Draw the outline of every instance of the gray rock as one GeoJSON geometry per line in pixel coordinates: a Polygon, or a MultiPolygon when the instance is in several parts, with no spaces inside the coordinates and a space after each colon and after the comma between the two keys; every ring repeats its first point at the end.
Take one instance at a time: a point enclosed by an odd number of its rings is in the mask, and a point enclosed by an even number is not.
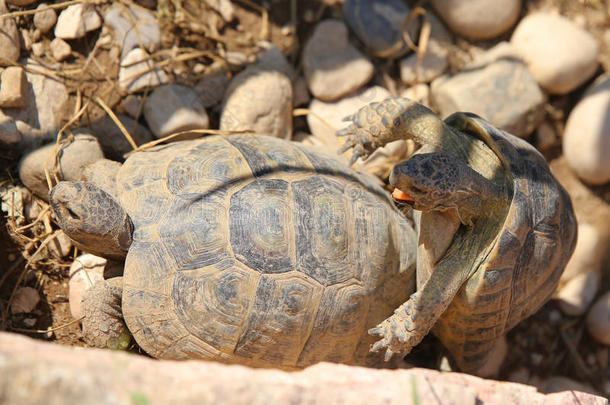
{"type": "MultiPolygon", "coordinates": [[[[343,5],[344,19],[350,28],[372,54],[378,57],[397,57],[406,53],[409,48],[403,37],[404,24],[412,10],[401,0],[380,0],[376,1],[364,0],[347,0],[343,5]]],[[[408,30],[411,39],[415,42],[418,27],[417,20],[413,20],[408,30]]]]}
{"type": "Polygon", "coordinates": [[[102,21],[93,4],[89,3],[81,3],[72,5],[63,10],[58,17],[54,33],[57,38],[68,39],[73,39],[80,38],[86,35],[86,33],[97,29],[102,26],[102,21]]]}
{"type": "MultiPolygon", "coordinates": [[[[489,59],[489,54],[481,56],[484,63],[477,62],[467,69],[452,75],[444,75],[433,81],[431,85],[431,95],[432,101],[438,108],[442,116],[447,116],[458,111],[468,111],[479,115],[493,124],[517,136],[525,136],[532,132],[542,121],[544,117],[543,105],[546,99],[544,95],[522,61],[508,57],[501,57],[489,59]]],[[[488,53],[497,54],[492,48],[488,53]]]]}
{"type": "Polygon", "coordinates": [[[295,70],[278,47],[270,43],[267,42],[260,44],[264,46],[264,50],[257,55],[257,61],[254,65],[262,70],[274,70],[284,74],[293,81],[296,76],[295,70]]]}
{"type": "Polygon", "coordinates": [[[223,99],[230,82],[230,80],[223,72],[204,77],[197,83],[193,89],[196,91],[200,98],[202,104],[204,108],[209,108],[218,105],[223,99]]]}
{"type": "Polygon", "coordinates": [[[570,114],[566,123],[563,142],[563,152],[570,166],[581,179],[589,184],[600,185],[610,182],[610,75],[604,75],[597,80],[573,109],[570,114]]]}
{"type": "Polygon", "coordinates": [[[563,313],[569,316],[580,316],[586,313],[587,310],[593,301],[598,291],[600,282],[598,272],[591,270],[585,270],[571,279],[561,287],[557,293],[557,302],[558,306],[563,313]]]}
{"type": "MultiPolygon", "coordinates": [[[[85,166],[91,163],[104,158],[101,147],[95,137],[88,135],[76,135],[71,143],[66,142],[59,153],[59,162],[57,174],[60,180],[67,180],[76,181],[80,180],[85,166]]],[[[46,178],[45,172],[45,168],[51,173],[53,172],[54,162],[53,157],[56,145],[52,143],[37,149],[24,156],[19,165],[19,176],[23,184],[36,195],[47,202],[49,189],[46,178]]]]}
{"type": "Polygon", "coordinates": [[[67,58],[71,55],[72,50],[70,46],[67,42],[60,38],[55,38],[50,44],[51,51],[53,56],[56,60],[61,61],[67,58]]]}
{"type": "Polygon", "coordinates": [[[193,129],[207,129],[209,126],[209,118],[196,92],[190,88],[175,84],[168,84],[157,87],[149,96],[144,105],[143,112],[144,116],[149,127],[154,135],[159,138],[178,132],[193,129]]]}
{"type": "Polygon", "coordinates": [[[25,107],[28,100],[28,94],[26,76],[22,67],[18,66],[13,66],[5,69],[0,75],[0,107],[15,108],[25,107]]]}
{"type": "Polygon", "coordinates": [[[418,65],[418,54],[412,54],[401,60],[399,65],[400,69],[400,74],[402,82],[408,85],[412,85],[418,83],[428,83],[430,82],[445,72],[449,65],[447,56],[448,52],[444,47],[437,42],[430,42],[424,55],[418,65]]]}
{"type": "Polygon", "coordinates": [[[70,113],[68,106],[69,100],[66,87],[61,82],[44,75],[34,72],[44,70],[35,60],[27,59],[25,65],[26,77],[28,84],[27,88],[28,92],[27,96],[28,102],[24,108],[16,109],[0,109],[0,122],[6,122],[12,119],[22,136],[21,146],[26,147],[54,139],[63,121],[70,113]]]}
{"type": "Polygon", "coordinates": [[[610,291],[605,293],[605,294],[598,298],[590,310],[587,316],[586,321],[587,330],[592,337],[599,342],[606,345],[610,345],[610,291]]]}
{"type": "MultiPolygon", "coordinates": [[[[57,19],[57,15],[54,9],[48,9],[43,11],[37,11],[34,15],[33,21],[36,28],[43,34],[48,32],[55,26],[57,19]]],[[[42,3],[36,8],[39,10],[48,7],[48,4],[42,3]]]]}
{"type": "Polygon", "coordinates": [[[14,146],[20,143],[22,138],[20,133],[18,131],[14,119],[8,116],[4,115],[0,113],[0,143],[10,146],[14,146]]]}
{"type": "Polygon", "coordinates": [[[286,76],[276,71],[261,70],[255,67],[249,67],[233,78],[225,96],[220,122],[220,130],[252,130],[256,133],[286,139],[290,139],[292,135],[292,108],[293,94],[291,82],[286,76]]]}
{"type": "Polygon", "coordinates": [[[122,60],[119,71],[119,86],[123,89],[130,93],[135,93],[162,84],[167,83],[168,79],[164,71],[154,67],[152,62],[148,58],[148,54],[143,50],[139,48],[132,49],[122,60]]]}
{"type": "Polygon", "coordinates": [[[517,403],[532,405],[608,405],[608,399],[577,391],[569,391],[547,395],[537,392],[536,387],[520,384],[495,381],[458,373],[444,373],[425,369],[381,370],[337,364],[322,363],[297,372],[268,369],[255,369],[206,361],[158,361],[141,356],[114,351],[77,348],[44,342],[16,334],[0,332],[0,397],[5,405],[90,404],[216,404],[231,405],[254,404],[276,405],[290,403],[294,405],[346,404],[354,405],[375,404],[396,405],[433,404],[441,402],[449,404],[482,405],[517,403]]]}
{"type": "Polygon", "coordinates": [[[29,313],[33,311],[40,301],[40,297],[39,292],[35,289],[31,287],[21,287],[16,291],[11,307],[11,314],[24,313],[29,313]]]}
{"type": "Polygon", "coordinates": [[[317,25],[312,36],[308,41],[303,50],[303,69],[311,93],[317,98],[324,101],[331,101],[336,100],[347,94],[360,88],[370,80],[373,74],[373,64],[349,43],[347,28],[340,20],[325,20],[317,25]]]}
{"type": "Polygon", "coordinates": [[[527,16],[519,23],[511,38],[511,42],[526,63],[535,79],[544,89],[553,94],[566,94],[587,81],[596,72],[598,65],[598,46],[596,40],[589,33],[566,18],[559,15],[540,13],[535,13],[527,16]]]}
{"type": "Polygon", "coordinates": [[[605,247],[610,241],[607,231],[601,230],[596,225],[583,221],[579,221],[577,242],[572,256],[568,262],[560,280],[559,289],[566,283],[573,278],[581,274],[591,271],[601,274],[605,247]]]}
{"type": "MultiPolygon", "coordinates": [[[[83,128],[77,131],[89,132],[96,136],[102,147],[105,156],[111,159],[122,161],[124,157],[123,155],[133,150],[131,145],[114,121],[106,115],[101,119],[91,123],[88,128],[83,128]]],[[[117,114],[118,119],[129,133],[138,146],[153,140],[154,138],[150,131],[145,127],[126,115],[117,114]]]]}
{"type": "Polygon", "coordinates": [[[521,0],[497,0],[493,1],[483,0],[431,0],[431,4],[440,16],[452,31],[460,35],[473,39],[481,40],[494,38],[508,31],[518,19],[521,7],[521,0]]]}
{"type": "Polygon", "coordinates": [[[128,7],[123,4],[114,4],[106,13],[104,17],[104,23],[110,26],[114,29],[115,39],[116,43],[121,47],[122,55],[124,55],[132,49],[143,46],[147,51],[151,52],[159,49],[161,38],[161,33],[155,15],[150,11],[137,7],[128,7]]]}
{"type": "MultiPolygon", "coordinates": [[[[21,49],[21,44],[19,32],[14,18],[4,18],[0,20],[0,66],[9,64],[16,63],[19,58],[21,49]],[[6,63],[2,61],[6,59],[6,63]]],[[[0,14],[8,13],[8,10],[6,6],[5,0],[0,0],[0,14]]]]}

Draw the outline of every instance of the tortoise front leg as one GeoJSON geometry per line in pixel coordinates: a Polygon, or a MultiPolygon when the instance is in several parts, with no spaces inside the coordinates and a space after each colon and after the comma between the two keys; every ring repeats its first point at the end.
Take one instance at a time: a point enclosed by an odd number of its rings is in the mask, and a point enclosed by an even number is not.
{"type": "Polygon", "coordinates": [[[374,102],[360,109],[357,113],[344,118],[344,121],[354,121],[349,126],[337,132],[337,136],[347,138],[339,153],[343,153],[352,147],[353,151],[351,165],[359,157],[365,158],[377,149],[393,141],[411,139],[419,145],[430,145],[436,149],[441,147],[443,140],[447,135],[451,136],[450,130],[446,125],[433,111],[418,103],[402,97],[393,97],[380,102],[374,102]]]}
{"type": "Polygon", "coordinates": [[[386,349],[385,358],[387,362],[394,353],[406,354],[424,338],[447,308],[469,275],[469,268],[461,266],[456,262],[456,257],[451,252],[437,263],[430,277],[420,289],[410,296],[409,300],[396,309],[393,314],[376,327],[369,330],[369,334],[381,337],[370,349],[374,352],[386,349]]]}
{"type": "Polygon", "coordinates": [[[83,308],[84,318],[82,322],[83,332],[83,336],[86,342],[94,347],[116,349],[126,349],[131,341],[131,335],[124,321],[121,306],[122,301],[123,281],[123,277],[116,277],[99,282],[93,285],[83,298],[83,308]]]}

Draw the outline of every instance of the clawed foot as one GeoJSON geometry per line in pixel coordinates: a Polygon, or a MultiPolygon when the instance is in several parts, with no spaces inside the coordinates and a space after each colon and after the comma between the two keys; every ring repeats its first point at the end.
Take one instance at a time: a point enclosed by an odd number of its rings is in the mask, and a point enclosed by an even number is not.
{"type": "MultiPolygon", "coordinates": [[[[345,142],[337,153],[341,154],[352,148],[352,156],[348,165],[353,165],[358,158],[366,159],[375,149],[372,144],[369,134],[361,128],[353,124],[352,124],[347,127],[336,132],[336,136],[346,138],[345,142]]],[[[344,118],[344,121],[352,121],[355,116],[349,116],[344,118]]]]}
{"type": "Polygon", "coordinates": [[[421,292],[417,292],[411,295],[408,301],[395,310],[394,314],[385,320],[376,327],[369,330],[368,334],[379,336],[381,339],[374,344],[370,350],[374,353],[385,348],[386,352],[384,357],[385,361],[389,361],[395,352],[405,355],[410,352],[413,347],[420,343],[423,338],[429,331],[437,319],[432,312],[425,310],[430,307],[421,304],[421,292]]]}
{"type": "Polygon", "coordinates": [[[412,342],[415,340],[411,330],[407,329],[405,323],[393,316],[391,316],[376,327],[369,330],[369,334],[381,337],[370,349],[373,352],[377,352],[386,348],[384,359],[386,362],[390,360],[394,354],[399,353],[406,355],[417,342],[412,342]]]}

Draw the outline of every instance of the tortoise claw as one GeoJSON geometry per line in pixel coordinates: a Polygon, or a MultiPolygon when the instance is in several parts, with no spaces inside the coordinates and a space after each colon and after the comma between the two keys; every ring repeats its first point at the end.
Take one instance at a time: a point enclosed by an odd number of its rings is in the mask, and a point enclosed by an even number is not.
{"type": "Polygon", "coordinates": [[[378,340],[380,341],[375,342],[369,351],[376,352],[383,348],[384,346],[383,340],[378,340]]]}
{"type": "Polygon", "coordinates": [[[385,353],[384,357],[384,361],[387,362],[391,359],[394,353],[391,349],[388,348],[385,353]]]}

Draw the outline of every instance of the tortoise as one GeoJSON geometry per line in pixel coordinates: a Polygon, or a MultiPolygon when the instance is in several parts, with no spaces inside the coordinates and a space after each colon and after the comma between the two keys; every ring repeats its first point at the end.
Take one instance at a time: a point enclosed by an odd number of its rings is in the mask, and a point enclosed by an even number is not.
{"type": "Polygon", "coordinates": [[[551,173],[544,157],[527,142],[495,127],[474,114],[456,113],[442,120],[428,108],[405,98],[392,98],[365,106],[346,120],[354,122],[337,134],[347,137],[341,151],[353,149],[352,161],[361,156],[365,157],[378,147],[397,139],[413,139],[421,148],[411,157],[393,168],[389,181],[396,188],[398,199],[421,212],[416,275],[417,291],[388,318],[368,332],[381,338],[371,347],[373,351],[386,349],[385,357],[390,358],[395,353],[407,353],[431,330],[448,350],[456,365],[463,371],[478,374],[489,373],[484,367],[494,346],[503,335],[520,321],[537,311],[551,296],[574,249],[577,233],[577,227],[571,201],[567,193],[551,173]]]}
{"type": "Polygon", "coordinates": [[[130,155],[123,164],[100,160],[82,182],[59,182],[50,193],[51,206],[62,229],[84,250],[117,260],[125,257],[124,276],[95,285],[84,299],[83,334],[93,346],[122,346],[129,331],[143,350],[153,357],[165,359],[209,359],[252,366],[297,369],[322,360],[374,366],[381,356],[368,352],[374,340],[366,331],[387,317],[414,290],[416,235],[408,220],[395,207],[389,195],[371,178],[352,170],[332,157],[314,153],[299,144],[265,136],[235,135],[169,143],[130,155]],[[100,166],[115,168],[112,176],[102,175],[100,166]]]}

